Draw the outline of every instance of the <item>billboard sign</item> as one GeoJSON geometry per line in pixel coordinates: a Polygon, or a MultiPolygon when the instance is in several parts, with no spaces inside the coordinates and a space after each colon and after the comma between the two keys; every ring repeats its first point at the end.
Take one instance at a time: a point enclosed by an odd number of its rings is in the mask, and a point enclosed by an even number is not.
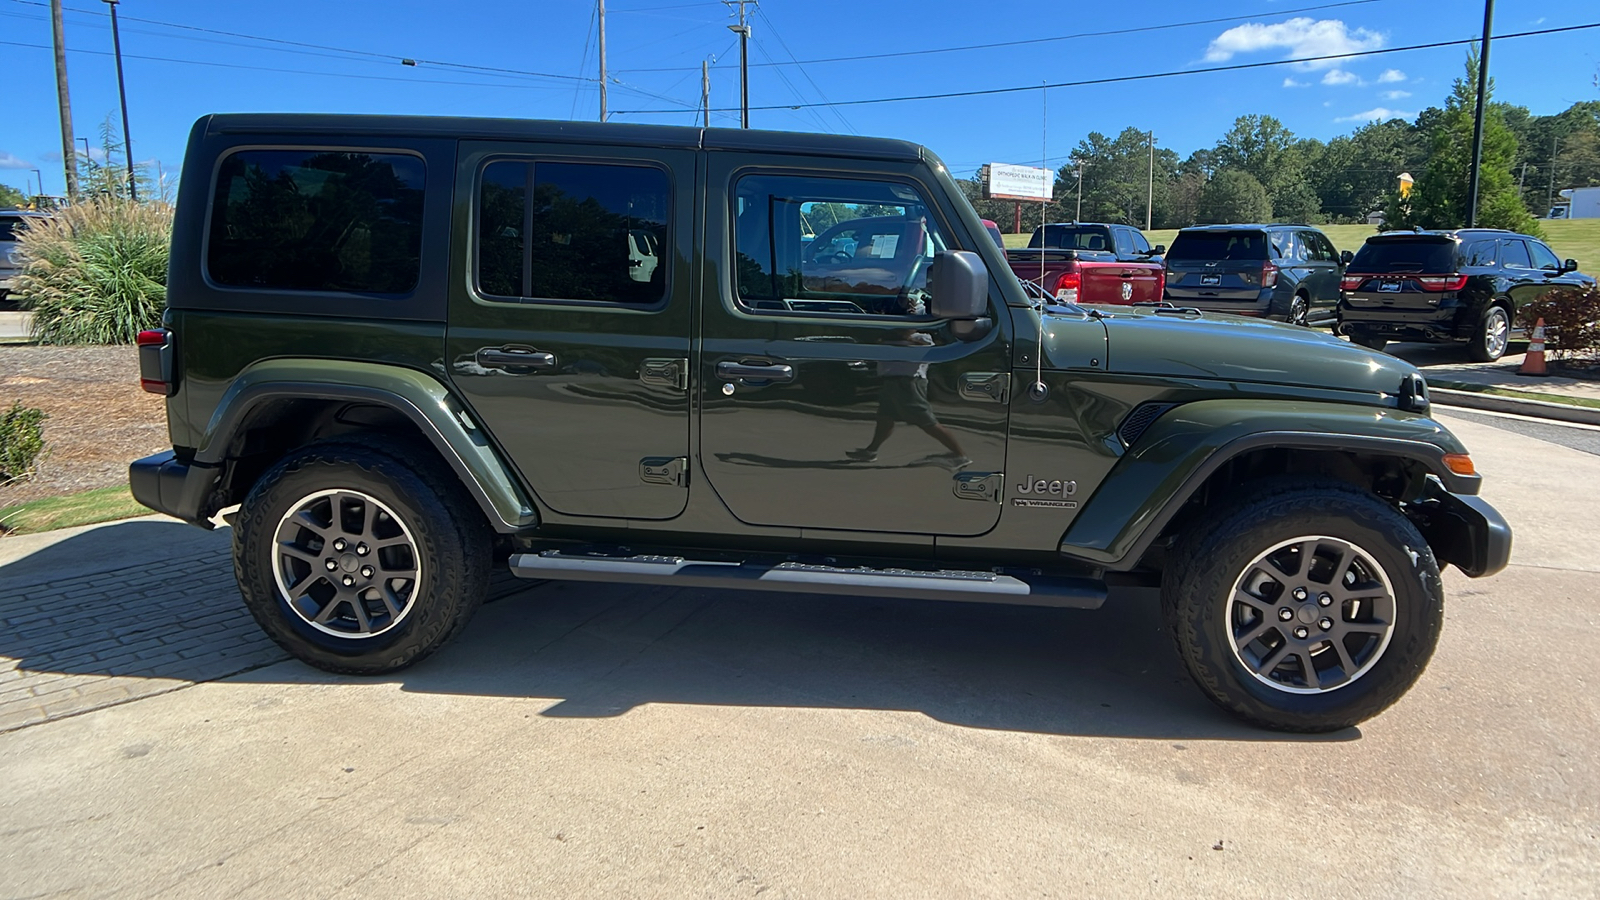
{"type": "Polygon", "coordinates": [[[986,199],[999,199],[1029,201],[1042,201],[1052,199],[1054,172],[1049,169],[1000,163],[989,163],[982,168],[983,194],[986,199]]]}

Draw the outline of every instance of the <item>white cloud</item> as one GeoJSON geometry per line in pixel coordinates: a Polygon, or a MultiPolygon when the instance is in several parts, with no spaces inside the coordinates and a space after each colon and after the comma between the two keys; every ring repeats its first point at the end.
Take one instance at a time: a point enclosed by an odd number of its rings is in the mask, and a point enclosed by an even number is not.
{"type": "Polygon", "coordinates": [[[9,169],[26,170],[35,168],[32,164],[15,156],[9,152],[0,151],[0,169],[9,169]]]}
{"type": "Polygon", "coordinates": [[[1412,96],[1411,92],[1402,90],[1392,90],[1383,92],[1381,95],[1385,100],[1397,100],[1406,98],[1412,96]]]}
{"type": "MultiPolygon", "coordinates": [[[[1286,59],[1332,56],[1380,48],[1384,44],[1385,35],[1362,28],[1349,29],[1340,19],[1317,20],[1307,17],[1297,17],[1278,24],[1249,23],[1226,30],[1211,42],[1204,57],[1209,62],[1224,62],[1236,55],[1272,50],[1287,50],[1286,59]]],[[[1334,64],[1332,59],[1306,63],[1308,68],[1325,68],[1334,64]]]]}
{"type": "Polygon", "coordinates": [[[1407,81],[1407,76],[1400,70],[1390,68],[1381,73],[1377,80],[1380,83],[1395,83],[1407,81]]]}
{"type": "Polygon", "coordinates": [[[1384,107],[1378,107],[1352,115],[1335,118],[1334,122],[1358,122],[1385,121],[1396,118],[1407,119],[1414,118],[1418,113],[1391,109],[1384,107]]]}
{"type": "Polygon", "coordinates": [[[1298,81],[1291,77],[1286,77],[1283,82],[1283,88],[1297,88],[1309,86],[1307,82],[1298,81]]]}
{"type": "Polygon", "coordinates": [[[1321,84],[1331,86],[1358,85],[1362,84],[1361,79],[1353,73],[1339,69],[1330,69],[1321,80],[1321,84]]]}

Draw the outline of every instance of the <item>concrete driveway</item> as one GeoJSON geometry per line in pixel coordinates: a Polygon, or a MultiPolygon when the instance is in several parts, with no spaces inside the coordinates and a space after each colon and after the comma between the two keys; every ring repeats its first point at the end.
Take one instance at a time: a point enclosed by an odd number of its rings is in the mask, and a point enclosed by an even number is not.
{"type": "MultiPolygon", "coordinates": [[[[253,639],[228,580],[225,537],[152,521],[89,531],[0,568],[0,597],[85,559],[105,562],[104,602],[77,603],[70,614],[92,638],[97,614],[120,622],[147,609],[157,639],[179,641],[196,614],[239,629],[235,675],[218,681],[171,670],[165,692],[96,709],[93,702],[0,736],[0,896],[174,897],[561,896],[595,897],[1348,896],[1600,896],[1600,703],[1592,659],[1600,638],[1600,556],[1593,429],[1535,436],[1519,419],[1441,412],[1489,477],[1485,491],[1518,529],[1512,569],[1486,581],[1447,573],[1447,627],[1432,665],[1408,698],[1361,728],[1314,739],[1250,730],[1209,706],[1178,668],[1150,591],[1122,595],[1095,612],[561,584],[504,584],[458,643],[396,678],[335,678],[289,661],[253,639]],[[115,585],[142,570],[137,549],[103,550],[135,525],[143,546],[180,534],[196,542],[150,583],[115,585]]],[[[43,645],[0,631],[0,657],[14,660],[12,682],[46,674],[140,680],[148,677],[43,645]]]]}

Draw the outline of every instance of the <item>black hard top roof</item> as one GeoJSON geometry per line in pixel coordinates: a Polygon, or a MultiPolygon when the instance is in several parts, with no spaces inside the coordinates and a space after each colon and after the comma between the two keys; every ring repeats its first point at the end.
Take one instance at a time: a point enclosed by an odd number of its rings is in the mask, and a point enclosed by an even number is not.
{"type": "Polygon", "coordinates": [[[453,139],[499,139],[643,146],[665,148],[756,151],[908,161],[936,161],[920,144],[892,139],[810,133],[621,123],[605,123],[523,119],[377,115],[248,113],[244,114],[214,114],[202,119],[209,134],[337,135],[408,136],[453,139]]]}

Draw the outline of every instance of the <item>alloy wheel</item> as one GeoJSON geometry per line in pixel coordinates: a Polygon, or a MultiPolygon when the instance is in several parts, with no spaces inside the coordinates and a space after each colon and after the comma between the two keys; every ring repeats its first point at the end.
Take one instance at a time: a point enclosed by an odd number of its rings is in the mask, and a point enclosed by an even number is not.
{"type": "Polygon", "coordinates": [[[393,510],[372,496],[359,491],[341,489],[319,491],[297,501],[281,519],[275,533],[272,570],[279,590],[295,614],[312,627],[334,636],[362,639],[376,636],[397,627],[413,608],[422,574],[421,557],[413,533],[393,510]]]}
{"type": "Polygon", "coordinates": [[[1256,556],[1242,571],[1225,601],[1227,634],[1234,657],[1254,679],[1276,690],[1298,694],[1319,694],[1345,687],[1368,673],[1386,651],[1393,634],[1396,607],[1395,592],[1387,574],[1371,554],[1351,542],[1327,536],[1310,535],[1282,541],[1256,556]]]}

